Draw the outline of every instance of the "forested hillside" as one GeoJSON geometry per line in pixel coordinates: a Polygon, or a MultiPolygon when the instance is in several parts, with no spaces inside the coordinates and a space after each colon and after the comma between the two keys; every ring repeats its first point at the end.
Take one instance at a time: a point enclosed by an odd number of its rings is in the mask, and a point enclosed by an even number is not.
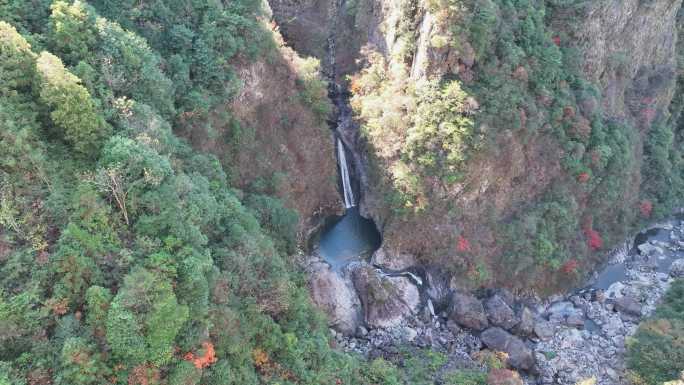
{"type": "MultiPolygon", "coordinates": [[[[211,111],[239,93],[241,88],[232,63],[279,56],[277,39],[259,18],[262,14],[261,2],[154,2],[138,8],[134,2],[30,1],[0,2],[0,299],[0,384],[217,384],[296,383],[307,384],[364,383],[364,367],[353,358],[331,350],[324,318],[311,307],[302,278],[287,257],[293,252],[299,216],[275,196],[262,194],[268,189],[236,190],[237,174],[212,156],[195,151],[173,131],[210,130],[211,111]]],[[[313,74],[299,82],[303,94],[326,107],[324,85],[313,74]]],[[[240,124],[233,121],[234,134],[223,134],[240,144],[240,124]]]]}

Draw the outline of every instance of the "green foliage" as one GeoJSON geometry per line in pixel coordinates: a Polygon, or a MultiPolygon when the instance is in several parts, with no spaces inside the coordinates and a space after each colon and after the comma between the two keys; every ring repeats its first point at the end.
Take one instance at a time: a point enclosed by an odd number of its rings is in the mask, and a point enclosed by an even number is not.
{"type": "Polygon", "coordinates": [[[112,302],[107,317],[107,341],[115,356],[133,365],[150,361],[157,365],[165,365],[172,357],[174,340],[188,317],[188,306],[179,305],[170,282],[166,279],[144,269],[137,269],[125,277],[123,286],[112,302]]]}
{"type": "Polygon", "coordinates": [[[50,112],[50,117],[57,130],[57,134],[73,146],[76,151],[87,156],[95,156],[99,151],[102,141],[108,132],[108,128],[102,116],[98,114],[95,104],[87,90],[80,84],[80,80],[66,69],[59,58],[47,52],[42,52],[36,61],[37,77],[37,85],[40,95],[40,101],[47,106],[50,112]]]}
{"type": "Polygon", "coordinates": [[[674,283],[666,294],[663,302],[656,310],[655,314],[648,320],[641,323],[637,332],[628,343],[628,357],[627,362],[628,366],[645,384],[654,385],[677,379],[684,366],[684,281],[680,280],[674,283]]]}
{"type": "Polygon", "coordinates": [[[445,375],[444,384],[447,385],[487,385],[487,374],[483,372],[475,370],[458,370],[453,372],[452,372],[445,375]]]}
{"type": "Polygon", "coordinates": [[[96,348],[81,338],[70,338],[66,340],[62,349],[59,375],[56,380],[56,383],[62,385],[94,385],[104,383],[110,371],[104,364],[100,353],[96,353],[96,348]]]}

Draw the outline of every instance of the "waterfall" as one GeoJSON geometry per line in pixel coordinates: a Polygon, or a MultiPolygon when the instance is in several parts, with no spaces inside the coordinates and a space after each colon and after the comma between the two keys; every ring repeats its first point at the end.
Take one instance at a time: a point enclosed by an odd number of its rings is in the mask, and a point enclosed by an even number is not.
{"type": "Polygon", "coordinates": [[[351,184],[346,157],[344,146],[341,140],[338,138],[337,142],[338,154],[338,158],[340,169],[340,173],[342,181],[343,187],[345,208],[350,208],[355,206],[354,196],[351,184]]]}

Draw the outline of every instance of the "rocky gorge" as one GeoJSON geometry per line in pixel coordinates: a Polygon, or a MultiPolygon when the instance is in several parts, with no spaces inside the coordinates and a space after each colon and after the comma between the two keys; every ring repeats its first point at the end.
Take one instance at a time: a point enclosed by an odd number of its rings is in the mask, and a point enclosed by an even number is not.
{"type": "MultiPolygon", "coordinates": [[[[507,364],[522,372],[525,383],[552,384],[571,384],[594,378],[597,384],[625,384],[625,341],[635,332],[639,322],[650,314],[673,280],[684,276],[684,221],[677,220],[654,226],[635,240],[631,239],[613,253],[607,266],[592,277],[587,287],[544,299],[532,296],[517,296],[504,289],[489,289],[471,293],[454,288],[436,272],[421,269],[409,258],[388,260],[382,248],[375,253],[370,262],[352,262],[339,273],[331,271],[328,265],[316,257],[309,259],[310,288],[314,302],[327,313],[336,343],[339,348],[373,358],[398,359],[401,349],[429,348],[448,355],[444,368],[482,368],[483,363],[477,359],[483,349],[507,353],[507,364]]],[[[433,373],[438,384],[440,370],[433,373]]]]}

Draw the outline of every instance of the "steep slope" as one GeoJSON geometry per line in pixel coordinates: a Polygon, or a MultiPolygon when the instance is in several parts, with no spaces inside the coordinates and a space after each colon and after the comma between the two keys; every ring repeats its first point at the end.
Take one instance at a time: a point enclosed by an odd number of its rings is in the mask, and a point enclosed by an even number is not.
{"type": "Polygon", "coordinates": [[[273,0],[271,4],[286,39],[297,49],[320,55],[305,43],[326,32],[337,42],[336,68],[349,76],[352,101],[365,143],[356,152],[370,159],[370,184],[364,194],[364,210],[382,226],[385,249],[392,254],[412,253],[425,263],[446,267],[459,279],[457,285],[502,285],[551,289],[571,284],[596,265],[596,252],[610,248],[636,223],[665,215],[680,201],[676,196],[682,187],[679,149],[673,139],[681,106],[672,104],[677,78],[677,14],[682,6],[679,0],[655,2],[626,1],[570,2],[540,1],[417,1],[293,2],[273,0]]]}

